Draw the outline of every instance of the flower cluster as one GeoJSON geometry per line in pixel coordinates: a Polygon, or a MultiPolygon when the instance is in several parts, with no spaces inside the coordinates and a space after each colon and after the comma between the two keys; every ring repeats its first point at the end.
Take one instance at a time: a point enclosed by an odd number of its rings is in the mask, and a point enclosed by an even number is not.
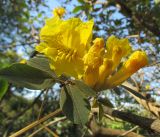
{"type": "Polygon", "coordinates": [[[48,57],[50,61],[50,65],[51,69],[55,71],[57,75],[66,74],[66,75],[74,77],[78,79],[82,79],[85,83],[93,88],[99,88],[104,85],[107,85],[108,88],[111,88],[115,86],[120,84],[128,78],[134,73],[142,67],[148,64],[148,60],[146,55],[144,51],[136,51],[131,54],[132,50],[131,46],[127,38],[119,39],[115,36],[111,36],[107,39],[106,44],[103,38],[96,38],[92,43],[92,31],[94,23],[92,19],[91,21],[83,22],[78,18],[73,18],[66,20],[60,19],[66,11],[62,8],[54,10],[54,17],[46,20],[46,24],[41,30],[40,35],[41,43],[36,46],[36,50],[41,53],[48,57]],[[119,69],[119,67],[121,62],[123,58],[129,56],[128,60],[123,63],[119,69]]]}

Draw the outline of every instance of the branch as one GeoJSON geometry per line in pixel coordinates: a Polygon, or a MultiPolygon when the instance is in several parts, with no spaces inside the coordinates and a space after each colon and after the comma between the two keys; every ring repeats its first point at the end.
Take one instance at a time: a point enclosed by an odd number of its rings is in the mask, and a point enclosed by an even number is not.
{"type": "Polygon", "coordinates": [[[157,132],[160,133],[160,120],[158,119],[153,119],[147,118],[133,114],[129,112],[123,112],[116,110],[114,110],[108,107],[104,107],[104,113],[105,113],[112,116],[123,120],[133,124],[137,125],[142,128],[153,132],[157,132]]]}
{"type": "Polygon", "coordinates": [[[60,117],[62,118],[58,118],[53,121],[50,122],[44,125],[42,125],[42,127],[35,131],[31,134],[28,136],[31,137],[35,136],[35,134],[36,134],[42,130],[44,129],[44,128],[57,123],[60,121],[63,121],[67,119],[66,117],[60,117]]]}
{"type": "Polygon", "coordinates": [[[127,131],[123,134],[120,136],[124,136],[128,134],[138,128],[140,126],[136,126],[131,129],[127,131]]]}
{"type": "Polygon", "coordinates": [[[17,137],[31,129],[36,126],[42,123],[52,117],[57,115],[62,112],[61,109],[58,109],[53,112],[47,115],[40,119],[35,121],[22,129],[11,135],[10,137],[17,137]]]}
{"type": "Polygon", "coordinates": [[[118,4],[120,7],[121,12],[122,10],[122,14],[123,12],[127,14],[127,16],[131,18],[134,22],[140,25],[141,27],[146,28],[155,35],[159,37],[160,35],[160,30],[157,24],[152,18],[153,15],[150,15],[151,17],[149,20],[148,19],[148,16],[146,15],[141,15],[141,14],[137,12],[135,13],[127,6],[123,0],[111,0],[109,1],[113,4],[112,5],[116,6],[118,4]],[[147,21],[146,22],[145,18],[147,19],[148,21],[147,21]]]}
{"type": "Polygon", "coordinates": [[[124,135],[126,137],[142,137],[144,136],[135,133],[131,131],[126,134],[127,131],[123,130],[113,129],[101,127],[96,124],[94,117],[93,118],[90,122],[90,125],[89,126],[94,136],[95,137],[113,137],[122,136],[124,135]]]}
{"type": "Polygon", "coordinates": [[[134,87],[134,86],[127,82],[124,82],[122,85],[130,95],[134,97],[136,101],[140,104],[146,109],[148,110],[157,117],[160,118],[160,106],[156,104],[154,103],[156,102],[152,102],[148,100],[143,96],[140,94],[138,88],[134,87]]]}

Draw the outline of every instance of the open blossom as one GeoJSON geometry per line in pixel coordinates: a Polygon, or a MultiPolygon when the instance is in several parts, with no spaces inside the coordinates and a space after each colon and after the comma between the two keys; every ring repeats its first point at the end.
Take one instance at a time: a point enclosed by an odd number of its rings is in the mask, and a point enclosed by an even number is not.
{"type": "Polygon", "coordinates": [[[83,22],[78,18],[72,18],[68,20],[62,20],[58,18],[54,17],[48,20],[47,20],[46,24],[41,30],[40,34],[40,38],[42,42],[36,47],[36,50],[40,52],[40,53],[44,53],[50,60],[50,67],[59,75],[63,74],[63,73],[76,78],[82,76],[84,66],[83,57],[87,51],[88,48],[91,41],[92,34],[93,20],[91,20],[87,22],[83,22]]]}
{"type": "MultiPolygon", "coordinates": [[[[36,46],[36,50],[41,53],[48,57],[50,61],[50,65],[51,69],[55,71],[57,75],[65,74],[82,80],[88,85],[93,88],[100,88],[105,85],[109,88],[111,88],[120,84],[141,68],[148,64],[147,56],[146,56],[145,52],[141,51],[135,51],[132,55],[131,53],[132,49],[128,39],[124,38],[125,39],[119,39],[115,36],[111,36],[107,39],[106,46],[103,38],[96,38],[92,43],[92,38],[93,20],[85,22],[82,21],[78,18],[73,18],[66,20],[60,19],[61,15],[58,15],[60,11],[56,9],[54,13],[55,16],[50,19],[46,20],[46,24],[41,30],[40,35],[41,43],[36,46]],[[118,71],[117,69],[123,58],[129,55],[130,53],[131,55],[127,61],[123,63],[122,67],[118,71]]],[[[64,14],[63,10],[60,12],[64,14]]]]}

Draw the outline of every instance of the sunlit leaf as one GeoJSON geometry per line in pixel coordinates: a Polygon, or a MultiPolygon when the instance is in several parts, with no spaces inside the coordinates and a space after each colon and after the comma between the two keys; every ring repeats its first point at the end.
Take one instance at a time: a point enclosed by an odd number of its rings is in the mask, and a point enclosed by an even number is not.
{"type": "Polygon", "coordinates": [[[57,77],[56,76],[53,70],[50,69],[49,62],[47,58],[43,56],[38,55],[34,57],[27,61],[27,64],[33,67],[41,70],[48,73],[49,74],[53,77],[57,77]]]}
{"type": "Polygon", "coordinates": [[[16,63],[6,68],[0,70],[0,77],[5,79],[10,82],[19,86],[20,86],[32,89],[44,89],[50,87],[54,84],[54,81],[52,77],[47,73],[41,70],[30,66],[26,64],[20,64],[16,63]]]}

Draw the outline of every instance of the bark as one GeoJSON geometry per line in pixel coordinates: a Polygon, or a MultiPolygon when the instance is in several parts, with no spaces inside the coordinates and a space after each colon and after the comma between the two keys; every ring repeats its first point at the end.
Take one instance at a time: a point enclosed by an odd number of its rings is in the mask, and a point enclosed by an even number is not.
{"type": "Polygon", "coordinates": [[[142,128],[152,132],[159,133],[160,133],[160,120],[158,119],[153,119],[140,116],[133,114],[129,112],[123,112],[116,110],[114,110],[108,107],[105,107],[104,109],[104,113],[105,113],[112,116],[123,120],[133,124],[137,125],[142,128]]]}

